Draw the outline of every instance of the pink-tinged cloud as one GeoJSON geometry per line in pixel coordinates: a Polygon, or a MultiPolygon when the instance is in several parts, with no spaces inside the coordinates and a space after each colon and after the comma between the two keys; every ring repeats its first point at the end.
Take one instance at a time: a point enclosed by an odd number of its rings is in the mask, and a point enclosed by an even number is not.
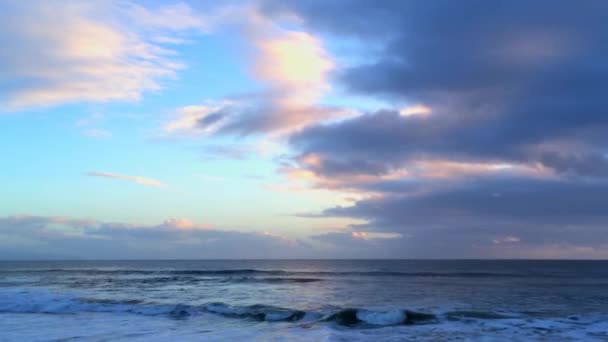
{"type": "Polygon", "coordinates": [[[169,186],[157,180],[150,178],[138,176],[134,176],[112,173],[96,171],[87,173],[87,175],[95,177],[99,177],[113,179],[124,180],[137,183],[143,185],[160,188],[165,188],[169,186]]]}
{"type": "Polygon", "coordinates": [[[327,50],[321,38],[294,26],[287,28],[274,19],[265,17],[255,10],[248,8],[234,12],[243,18],[243,22],[238,23],[243,32],[242,43],[254,52],[248,62],[252,76],[265,87],[260,93],[226,100],[207,101],[203,104],[185,106],[175,110],[174,117],[163,126],[163,135],[175,137],[188,137],[213,134],[231,134],[240,136],[252,134],[268,134],[274,137],[280,137],[312,124],[358,115],[354,110],[323,106],[319,102],[331,89],[329,74],[339,67],[333,57],[327,50]]]}
{"type": "Polygon", "coordinates": [[[311,106],[329,87],[327,80],[327,75],[335,66],[334,62],[324,48],[322,42],[317,38],[307,32],[289,31],[285,30],[269,37],[262,37],[255,39],[254,44],[258,50],[259,54],[254,64],[254,74],[262,81],[266,83],[272,88],[286,90],[286,94],[276,99],[278,107],[297,108],[311,106]]]}
{"type": "Polygon", "coordinates": [[[4,23],[0,39],[10,43],[10,54],[0,55],[0,68],[9,87],[3,89],[3,100],[9,109],[21,109],[36,106],[45,106],[84,101],[90,102],[129,101],[139,100],[144,92],[162,89],[162,79],[175,77],[177,71],[186,67],[176,59],[174,50],[155,37],[162,36],[177,43],[181,35],[189,33],[200,34],[206,30],[205,19],[186,4],[164,5],[149,8],[129,2],[118,1],[61,2],[60,9],[53,3],[33,0],[9,4],[0,11],[0,21],[4,23]]]}
{"type": "Polygon", "coordinates": [[[403,235],[399,233],[392,233],[376,232],[356,231],[352,231],[351,234],[352,238],[357,239],[369,240],[378,239],[399,239],[403,237],[403,235]]]}
{"type": "Polygon", "coordinates": [[[312,255],[310,246],[304,241],[268,232],[245,232],[234,230],[221,230],[186,219],[169,219],[160,224],[151,225],[76,219],[63,217],[21,216],[17,217],[0,217],[0,259],[15,258],[62,259],[83,258],[88,259],[145,258],[150,259],[167,258],[171,259],[180,258],[196,259],[201,258],[284,258],[312,255]]]}

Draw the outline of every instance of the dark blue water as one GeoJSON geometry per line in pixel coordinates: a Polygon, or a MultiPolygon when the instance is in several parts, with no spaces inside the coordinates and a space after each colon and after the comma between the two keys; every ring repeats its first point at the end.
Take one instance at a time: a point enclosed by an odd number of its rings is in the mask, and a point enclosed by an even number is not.
{"type": "Polygon", "coordinates": [[[266,341],[369,340],[437,339],[446,340],[478,339],[502,340],[608,340],[608,261],[382,260],[224,260],[220,261],[86,261],[0,262],[0,340],[51,340],[71,338],[78,340],[222,340],[241,338],[266,341]]]}

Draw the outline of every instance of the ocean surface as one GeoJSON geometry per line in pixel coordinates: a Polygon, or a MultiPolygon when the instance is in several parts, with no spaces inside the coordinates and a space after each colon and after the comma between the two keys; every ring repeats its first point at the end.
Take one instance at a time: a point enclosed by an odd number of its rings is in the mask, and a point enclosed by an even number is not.
{"type": "Polygon", "coordinates": [[[0,262],[0,341],[422,341],[608,341],[608,261],[539,261],[333,260],[235,261],[94,261],[0,262]]]}

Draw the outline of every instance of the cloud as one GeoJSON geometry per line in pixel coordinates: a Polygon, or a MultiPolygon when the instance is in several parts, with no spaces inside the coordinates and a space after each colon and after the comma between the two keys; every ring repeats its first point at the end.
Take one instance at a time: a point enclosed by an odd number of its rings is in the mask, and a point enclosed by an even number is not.
{"type": "Polygon", "coordinates": [[[328,74],[334,67],[334,62],[325,50],[321,41],[309,33],[296,31],[281,30],[277,33],[254,38],[254,44],[259,51],[254,66],[254,71],[258,78],[266,82],[274,89],[287,89],[285,98],[276,99],[278,105],[284,107],[291,107],[306,106],[314,103],[329,86],[326,79],[328,74]]]}
{"type": "Polygon", "coordinates": [[[175,77],[178,70],[185,66],[175,60],[175,52],[158,40],[154,40],[154,36],[178,37],[189,32],[204,32],[205,22],[187,5],[182,3],[147,8],[128,1],[105,1],[81,2],[66,0],[50,3],[44,1],[4,2],[0,6],[0,19],[3,23],[0,42],[11,48],[0,54],[0,71],[3,81],[0,85],[3,95],[0,99],[9,110],[76,102],[134,101],[140,98],[143,92],[159,90],[162,86],[160,82],[163,78],[175,77]]]}
{"type": "Polygon", "coordinates": [[[102,222],[93,220],[82,220],[64,217],[26,216],[0,217],[0,259],[13,258],[66,259],[178,259],[223,258],[241,259],[246,258],[279,258],[300,257],[309,251],[310,247],[303,242],[287,238],[277,234],[246,232],[213,229],[208,225],[195,223],[187,219],[170,219],[158,225],[144,225],[102,222]]]}
{"type": "Polygon", "coordinates": [[[507,236],[503,237],[500,237],[493,240],[491,241],[495,244],[514,243],[520,242],[521,241],[520,238],[512,236],[507,236]]]}
{"type": "Polygon", "coordinates": [[[381,196],[359,200],[353,206],[340,206],[325,210],[322,215],[326,217],[344,217],[364,220],[366,223],[355,225],[344,234],[363,231],[367,232],[400,233],[418,246],[425,246],[438,257],[515,257],[539,255],[533,251],[547,250],[545,257],[550,257],[549,249],[555,257],[564,257],[563,253],[557,253],[555,246],[584,246],[605,254],[608,240],[604,238],[608,216],[605,211],[603,202],[608,190],[608,182],[586,184],[571,180],[554,180],[505,177],[495,177],[488,175],[455,182],[430,182],[417,185],[413,188],[400,188],[398,183],[384,184],[388,189],[380,188],[381,196]],[[511,245],[507,251],[502,245],[511,245]]]}
{"type": "MultiPolygon", "coordinates": [[[[564,222],[558,226],[543,223],[514,225],[503,220],[471,221],[454,220],[455,216],[447,217],[444,224],[439,224],[435,218],[440,219],[445,212],[441,211],[428,216],[425,223],[409,222],[403,219],[389,231],[379,231],[372,225],[314,235],[304,239],[295,239],[271,232],[249,232],[217,229],[208,224],[200,224],[185,218],[168,219],[159,224],[132,224],[63,217],[33,216],[28,215],[0,217],[0,259],[134,259],[257,258],[450,258],[475,257],[524,258],[605,258],[608,254],[608,240],[603,239],[603,225],[600,221],[594,226],[564,222]],[[408,232],[402,229],[401,225],[410,225],[408,232]]],[[[384,212],[388,220],[398,219],[397,212],[388,207],[384,212]]]]}
{"type": "Polygon", "coordinates": [[[311,124],[290,135],[291,158],[282,164],[282,173],[320,188],[357,192],[361,195],[352,206],[339,206],[323,211],[322,216],[348,217],[368,221],[344,231],[318,238],[355,249],[359,242],[353,234],[357,232],[399,233],[408,238],[384,241],[388,254],[457,257],[565,257],[606,257],[605,227],[608,220],[602,208],[602,198],[608,196],[608,120],[604,114],[607,101],[601,90],[608,86],[608,70],[604,64],[608,26],[599,13],[608,10],[606,2],[569,3],[513,1],[499,5],[474,1],[388,1],[380,3],[318,0],[286,1],[262,1],[262,14],[272,17],[294,15],[308,32],[337,40],[355,42],[352,62],[335,71],[336,83],[354,96],[386,100],[387,108],[334,122],[311,124]],[[341,15],[346,7],[350,15],[341,15]]]}
{"type": "Polygon", "coordinates": [[[480,222],[491,226],[493,222],[513,222],[517,224],[593,224],[605,222],[608,218],[602,207],[602,199],[608,190],[608,182],[588,184],[563,180],[551,180],[486,176],[453,183],[430,184],[426,191],[413,192],[397,191],[392,194],[385,192],[385,196],[359,201],[354,207],[338,207],[325,211],[329,215],[352,216],[375,220],[373,226],[380,230],[385,226],[417,227],[427,225],[456,223],[460,220],[471,223],[480,222]]]}
{"type": "Polygon", "coordinates": [[[523,130],[529,129],[530,120],[522,121],[518,118],[513,118],[511,123],[502,118],[497,122],[492,118],[471,118],[464,116],[434,114],[428,117],[415,115],[405,117],[394,111],[385,111],[361,116],[333,124],[309,127],[291,137],[290,142],[302,156],[315,154],[323,158],[325,163],[316,167],[320,173],[387,173],[420,159],[433,159],[463,162],[503,164],[540,165],[560,173],[593,176],[606,176],[606,166],[608,162],[602,151],[608,146],[608,140],[599,137],[599,132],[605,130],[600,121],[596,127],[577,127],[577,122],[569,123],[568,132],[560,131],[551,136],[546,125],[538,131],[526,133],[519,131],[513,134],[513,126],[520,122],[523,130]]]}
{"type": "Polygon", "coordinates": [[[190,105],[179,108],[175,111],[173,119],[164,125],[163,130],[168,134],[178,134],[184,136],[197,136],[206,133],[212,133],[219,128],[218,126],[223,118],[221,112],[223,107],[228,106],[223,104],[219,104],[215,105],[190,105]]]}
{"type": "Polygon", "coordinates": [[[203,16],[187,4],[183,2],[172,3],[154,8],[147,8],[139,4],[131,2],[126,2],[121,5],[127,9],[127,15],[134,23],[146,29],[166,34],[171,33],[194,29],[206,32],[212,31],[212,17],[203,16]]]}
{"type": "Polygon", "coordinates": [[[225,26],[235,25],[240,28],[242,45],[254,51],[249,61],[249,68],[252,75],[264,88],[257,93],[230,97],[210,103],[186,106],[176,109],[173,118],[163,126],[165,135],[187,137],[215,134],[243,136],[258,134],[278,136],[287,134],[313,123],[355,115],[354,111],[345,110],[341,108],[319,105],[318,101],[331,90],[329,75],[337,67],[333,57],[327,50],[321,38],[297,28],[297,20],[287,20],[262,16],[255,7],[245,6],[233,10],[232,15],[243,19],[237,23],[226,21],[225,26]]]}
{"type": "Polygon", "coordinates": [[[373,239],[397,239],[402,237],[402,234],[396,233],[381,233],[375,232],[357,231],[353,231],[352,233],[351,231],[351,236],[356,239],[362,239],[366,240],[373,239]]]}
{"type": "MultiPolygon", "coordinates": [[[[520,259],[605,259],[608,255],[608,243],[589,243],[571,242],[553,243],[549,242],[543,243],[521,241],[515,241],[518,237],[500,235],[500,233],[479,231],[468,235],[466,229],[461,227],[455,229],[435,230],[401,238],[372,240],[356,238],[349,232],[332,232],[311,237],[316,241],[331,246],[335,254],[343,258],[450,258],[497,258],[520,259]],[[497,245],[496,241],[501,241],[497,245]]],[[[576,231],[572,227],[570,231],[576,231]]]]}
{"type": "Polygon", "coordinates": [[[599,66],[605,55],[606,24],[597,13],[606,4],[592,1],[581,6],[565,3],[512,1],[499,8],[474,1],[433,3],[389,2],[377,5],[363,3],[351,4],[349,16],[339,16],[343,3],[328,4],[315,0],[296,2],[263,2],[266,15],[290,13],[298,17],[309,30],[358,39],[384,35],[379,50],[366,51],[368,58],[340,71],[341,84],[360,96],[386,97],[411,104],[404,107],[371,113],[331,124],[320,124],[307,127],[290,138],[291,145],[299,154],[296,159],[311,155],[317,155],[323,162],[307,168],[322,176],[353,174],[383,175],[425,160],[454,163],[501,164],[533,168],[541,167],[560,175],[599,178],[607,176],[608,122],[602,112],[607,102],[599,90],[606,86],[607,70],[599,66]],[[364,21],[356,20],[364,15],[370,19],[364,21]],[[467,13],[461,17],[450,13],[467,13]]]}
{"type": "Polygon", "coordinates": [[[351,115],[352,113],[338,108],[306,106],[284,106],[275,102],[271,99],[265,98],[255,98],[240,101],[228,100],[217,103],[211,103],[200,105],[191,105],[178,108],[174,111],[172,119],[165,123],[162,130],[161,137],[196,138],[212,135],[228,135],[242,137],[257,134],[282,134],[315,122],[351,115]]]}
{"type": "MultiPolygon", "coordinates": [[[[608,10],[606,1],[566,2],[518,0],[500,4],[476,1],[386,1],[382,2],[305,0],[293,1],[261,0],[258,6],[238,6],[224,12],[222,24],[240,29],[243,45],[253,49],[250,72],[264,87],[263,91],[180,107],[162,130],[168,136],[200,138],[209,135],[245,137],[260,135],[287,140],[288,154],[279,158],[280,172],[294,185],[286,189],[314,188],[353,194],[352,205],[334,207],[307,216],[350,218],[364,221],[345,229],[311,237],[314,241],[330,246],[326,255],[361,257],[607,257],[605,199],[608,195],[608,118],[605,114],[607,80],[608,24],[602,15],[608,10]],[[321,104],[333,86],[345,90],[351,98],[384,102],[387,108],[363,113],[321,104]],[[327,43],[353,43],[346,56],[330,54],[327,43]]],[[[0,42],[21,42],[0,55],[7,102],[17,107],[84,100],[135,99],[144,91],[158,89],[162,78],[173,76],[182,66],[172,61],[171,44],[179,44],[188,30],[205,31],[210,27],[194,16],[187,5],[151,8],[136,6],[86,5],[71,3],[56,17],[46,4],[32,9],[37,16],[24,15],[29,5],[8,5],[7,30],[0,34],[0,42]],[[71,32],[85,32],[94,44],[71,32]],[[38,26],[51,28],[46,32],[31,31],[38,26]],[[32,25],[34,16],[46,25],[32,25]],[[134,22],[123,29],[124,17],[134,22]]],[[[173,221],[141,231],[121,225],[102,225],[94,237],[104,240],[111,233],[133,242],[136,235],[143,239],[201,230],[189,221],[173,221]]],[[[205,146],[203,153],[244,158],[256,152],[251,146],[205,146]]],[[[159,187],[160,182],[144,178],[94,172],[94,176],[125,179],[159,187]]],[[[46,229],[44,234],[57,234],[56,230],[46,229]]]]}
{"type": "Polygon", "coordinates": [[[137,176],[132,176],[120,174],[111,173],[95,171],[93,171],[86,174],[89,176],[116,179],[129,181],[148,186],[154,187],[163,188],[167,187],[167,185],[155,179],[137,176]]]}

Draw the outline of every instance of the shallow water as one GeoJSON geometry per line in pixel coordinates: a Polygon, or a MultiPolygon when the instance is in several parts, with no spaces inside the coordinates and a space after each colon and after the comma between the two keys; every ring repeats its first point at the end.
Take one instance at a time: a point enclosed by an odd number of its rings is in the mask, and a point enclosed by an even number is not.
{"type": "Polygon", "coordinates": [[[163,341],[167,340],[220,341],[240,339],[262,341],[398,341],[416,339],[441,340],[494,340],[608,341],[608,261],[518,261],[342,260],[236,261],[128,261],[0,262],[0,341],[84,340],[89,341],[163,341]]]}

